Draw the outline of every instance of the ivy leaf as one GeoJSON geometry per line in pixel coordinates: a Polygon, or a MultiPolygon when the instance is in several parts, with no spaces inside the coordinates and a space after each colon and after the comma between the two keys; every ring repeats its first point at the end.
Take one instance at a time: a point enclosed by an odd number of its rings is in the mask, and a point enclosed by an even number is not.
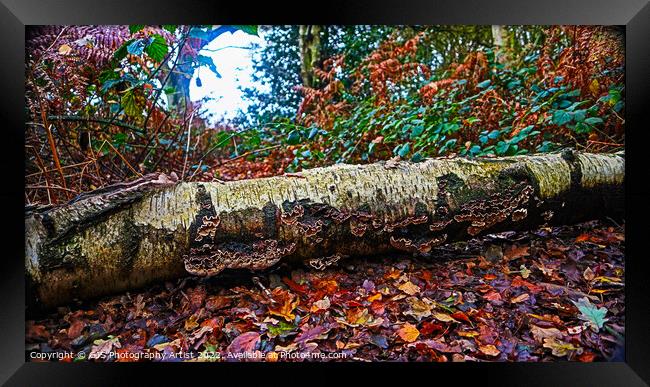
{"type": "Polygon", "coordinates": [[[555,124],[559,126],[563,125],[570,122],[572,119],[572,117],[570,113],[566,111],[562,110],[557,110],[553,113],[552,122],[555,124]]]}
{"type": "Polygon", "coordinates": [[[297,130],[292,130],[288,135],[286,140],[289,145],[296,145],[300,143],[301,138],[300,134],[297,130]]]}
{"type": "Polygon", "coordinates": [[[477,84],[476,87],[481,88],[485,88],[489,86],[491,82],[491,80],[486,80],[477,84]]]}
{"type": "Polygon", "coordinates": [[[601,118],[597,117],[589,117],[584,120],[585,123],[592,125],[598,124],[603,122],[603,120],[601,118]]]}
{"type": "Polygon", "coordinates": [[[400,157],[404,158],[409,154],[410,150],[410,144],[408,143],[406,143],[402,145],[397,152],[397,153],[400,157]]]}
{"type": "Polygon", "coordinates": [[[590,327],[594,332],[598,332],[601,327],[602,329],[604,322],[609,321],[605,316],[608,310],[604,307],[599,308],[595,305],[591,303],[587,297],[583,297],[577,301],[571,301],[574,303],[581,313],[579,317],[580,319],[588,322],[590,327]]]}
{"type": "Polygon", "coordinates": [[[168,47],[167,43],[163,37],[158,34],[154,34],[150,43],[146,46],[145,51],[150,58],[156,62],[160,62],[164,59],[168,52],[168,47]]]}

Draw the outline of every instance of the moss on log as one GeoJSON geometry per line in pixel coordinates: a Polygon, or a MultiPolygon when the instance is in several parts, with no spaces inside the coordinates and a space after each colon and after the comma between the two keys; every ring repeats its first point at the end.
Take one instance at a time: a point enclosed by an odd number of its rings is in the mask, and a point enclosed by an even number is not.
{"type": "Polygon", "coordinates": [[[431,159],[420,163],[384,162],[366,165],[340,165],[309,170],[296,175],[220,183],[175,183],[163,175],[150,175],[141,180],[93,192],[63,206],[26,213],[26,238],[25,261],[29,290],[28,301],[41,307],[60,305],[76,298],[84,299],[140,287],[150,283],[190,274],[211,276],[227,268],[263,269],[284,260],[309,260],[313,267],[323,267],[344,257],[399,251],[428,256],[436,245],[494,232],[533,228],[543,224],[571,223],[607,215],[619,217],[623,214],[624,159],[621,155],[588,154],[569,151],[561,154],[473,159],[431,159]]]}

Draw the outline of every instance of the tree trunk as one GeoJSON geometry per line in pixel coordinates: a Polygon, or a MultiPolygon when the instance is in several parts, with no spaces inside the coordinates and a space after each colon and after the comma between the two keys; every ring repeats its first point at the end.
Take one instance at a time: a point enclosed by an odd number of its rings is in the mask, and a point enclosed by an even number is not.
{"type": "Polygon", "coordinates": [[[508,38],[508,32],[505,26],[499,25],[492,25],[492,29],[493,45],[495,48],[495,52],[497,60],[501,63],[505,63],[508,62],[507,52],[508,38]]]}
{"type": "Polygon", "coordinates": [[[301,25],[299,28],[299,46],[301,62],[301,78],[304,87],[315,87],[317,80],[314,75],[314,68],[320,64],[321,58],[321,36],[322,26],[318,25],[301,25]]]}
{"type": "Polygon", "coordinates": [[[324,267],[346,256],[365,255],[398,251],[435,257],[433,248],[443,243],[506,230],[529,229],[543,224],[570,223],[608,215],[620,218],[623,208],[624,159],[621,155],[590,154],[567,151],[561,154],[473,159],[431,159],[419,163],[383,162],[367,165],[339,165],[305,171],[299,174],[224,183],[174,183],[164,175],[153,174],[142,179],[92,192],[60,207],[29,211],[26,215],[26,268],[32,304],[47,307],[65,303],[75,298],[88,298],[139,287],[157,281],[176,278],[187,274],[214,275],[226,268],[263,269],[285,259],[308,260],[313,267],[324,267]]]}

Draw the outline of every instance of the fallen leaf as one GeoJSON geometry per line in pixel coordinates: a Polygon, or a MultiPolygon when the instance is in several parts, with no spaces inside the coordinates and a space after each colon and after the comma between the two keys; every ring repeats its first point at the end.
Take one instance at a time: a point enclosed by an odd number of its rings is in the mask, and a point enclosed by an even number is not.
{"type": "Polygon", "coordinates": [[[191,331],[195,329],[195,328],[199,326],[198,322],[197,321],[197,317],[195,313],[194,315],[190,316],[186,321],[185,319],[184,327],[186,331],[191,331]]]}
{"type": "Polygon", "coordinates": [[[490,292],[484,295],[483,297],[488,300],[491,301],[499,301],[502,299],[501,296],[498,292],[494,291],[490,291],[490,292]]]}
{"type": "Polygon", "coordinates": [[[320,325],[312,328],[308,328],[296,337],[295,342],[302,345],[308,342],[308,341],[326,339],[327,337],[327,332],[329,332],[330,328],[320,325]]]}
{"type": "Polygon", "coordinates": [[[70,326],[67,331],[68,338],[73,339],[81,335],[82,332],[86,325],[86,323],[82,320],[75,320],[70,326]]]}
{"type": "Polygon", "coordinates": [[[432,315],[434,318],[440,321],[445,322],[459,322],[451,316],[447,314],[439,312],[433,312],[432,315]]]}
{"type": "Polygon", "coordinates": [[[529,246],[525,245],[524,246],[520,246],[512,245],[512,246],[504,251],[504,258],[508,261],[514,260],[519,258],[524,257],[529,255],[529,246]]]}
{"type": "Polygon", "coordinates": [[[409,281],[407,281],[397,288],[407,294],[412,296],[419,293],[421,289],[416,285],[409,281]]]}
{"type": "Polygon", "coordinates": [[[413,325],[409,323],[405,323],[397,332],[398,336],[404,341],[409,343],[413,342],[419,337],[420,333],[417,328],[413,325]]]}
{"type": "Polygon", "coordinates": [[[88,359],[104,359],[108,357],[111,353],[113,348],[120,348],[121,346],[120,342],[118,337],[109,336],[107,340],[99,339],[94,341],[88,359]]]}
{"type": "Polygon", "coordinates": [[[565,342],[556,339],[551,337],[546,339],[545,337],[543,347],[551,349],[553,355],[560,357],[565,356],[572,352],[576,351],[581,353],[581,348],[565,342]]]}
{"type": "Polygon", "coordinates": [[[526,279],[527,278],[530,276],[531,272],[523,263],[521,266],[520,264],[520,271],[522,278],[526,279]]]}
{"type": "Polygon", "coordinates": [[[227,348],[227,351],[231,353],[240,353],[253,352],[260,340],[260,335],[256,332],[247,332],[241,334],[234,339],[227,348]]]}
{"type": "Polygon", "coordinates": [[[295,314],[293,314],[293,310],[296,308],[299,303],[299,299],[295,295],[284,289],[278,287],[273,289],[272,294],[272,298],[277,302],[274,306],[269,306],[268,310],[270,314],[280,317],[284,318],[286,321],[291,322],[295,319],[295,314]]]}
{"type": "Polygon", "coordinates": [[[525,293],[515,297],[510,300],[511,303],[518,303],[523,302],[529,299],[530,298],[529,294],[525,293]]]}
{"type": "Polygon", "coordinates": [[[469,318],[464,312],[460,311],[454,313],[453,314],[452,312],[451,317],[457,320],[465,322],[469,324],[472,324],[469,318]]]}
{"type": "Polygon", "coordinates": [[[535,325],[531,325],[531,332],[535,340],[541,343],[545,339],[549,338],[562,339],[564,335],[556,328],[543,328],[535,325]]]}
{"type": "Polygon", "coordinates": [[[232,300],[230,297],[220,296],[210,296],[206,301],[205,307],[209,311],[214,311],[228,307],[232,304],[232,300]]]}
{"type": "Polygon", "coordinates": [[[329,299],[326,295],[324,298],[320,300],[313,303],[311,308],[310,311],[312,312],[316,312],[324,310],[327,310],[330,306],[331,304],[329,299]]]}
{"type": "Polygon", "coordinates": [[[595,278],[595,274],[592,270],[591,268],[587,267],[583,273],[583,276],[586,281],[591,281],[595,278]]]}
{"type": "Polygon", "coordinates": [[[434,333],[435,332],[442,332],[446,329],[443,325],[431,322],[423,322],[421,327],[420,330],[420,334],[424,336],[428,336],[434,333]]]}
{"type": "Polygon", "coordinates": [[[479,351],[484,354],[488,356],[497,356],[501,353],[494,345],[488,344],[490,345],[479,345],[479,351]]]}
{"type": "Polygon", "coordinates": [[[603,326],[604,322],[608,321],[608,318],[604,318],[608,311],[605,307],[598,307],[589,301],[588,297],[583,297],[577,301],[572,301],[582,314],[579,317],[579,318],[589,323],[590,328],[595,332],[598,332],[603,326]]]}
{"type": "Polygon", "coordinates": [[[415,317],[419,321],[426,317],[430,316],[431,314],[432,305],[431,304],[419,299],[416,297],[408,297],[407,301],[410,307],[410,309],[402,313],[405,315],[409,315],[415,317]]]}

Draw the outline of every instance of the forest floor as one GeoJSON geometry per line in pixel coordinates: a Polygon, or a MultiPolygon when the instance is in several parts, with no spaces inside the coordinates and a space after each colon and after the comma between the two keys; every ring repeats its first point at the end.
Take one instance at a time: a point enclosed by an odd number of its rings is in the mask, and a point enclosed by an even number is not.
{"type": "Polygon", "coordinates": [[[499,234],[436,248],[429,258],[404,256],[378,256],[343,260],[320,271],[299,263],[283,264],[263,272],[227,271],[211,280],[191,277],[150,287],[142,292],[113,296],[89,303],[62,307],[46,317],[27,321],[27,360],[96,361],[231,361],[246,360],[269,361],[548,361],[567,360],[584,362],[622,360],[625,318],[624,287],[624,227],[608,220],[524,232],[499,234]]]}

